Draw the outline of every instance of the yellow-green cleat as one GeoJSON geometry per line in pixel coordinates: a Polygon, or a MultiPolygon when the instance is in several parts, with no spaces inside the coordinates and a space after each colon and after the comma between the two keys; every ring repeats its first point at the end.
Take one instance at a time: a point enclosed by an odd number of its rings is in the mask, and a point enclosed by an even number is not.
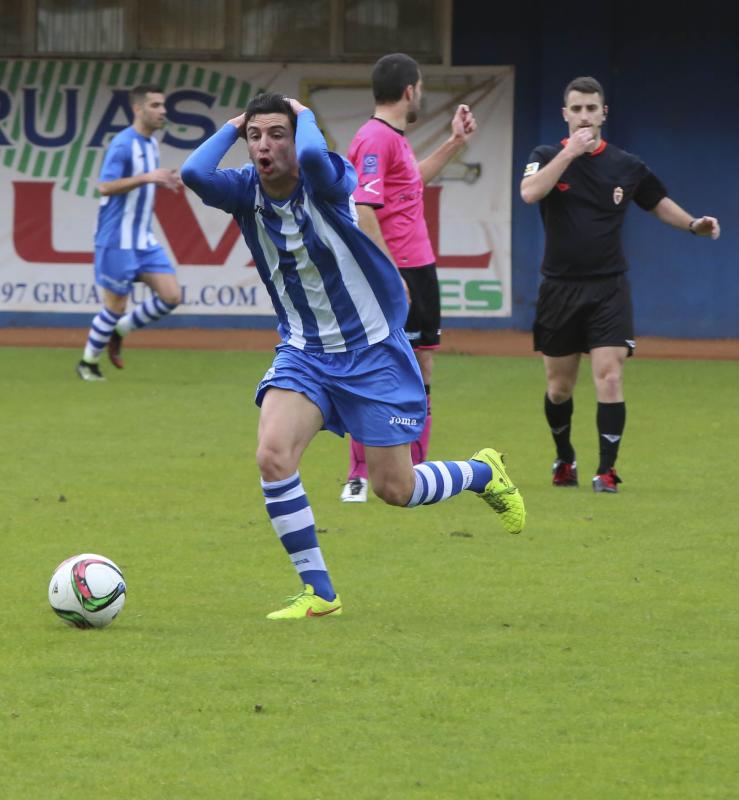
{"type": "Polygon", "coordinates": [[[297,619],[309,617],[321,617],[329,615],[339,615],[343,612],[340,598],[337,594],[334,600],[328,601],[315,594],[313,586],[306,583],[303,591],[295,596],[286,598],[286,606],[267,615],[267,619],[297,619]]]}
{"type": "Polygon", "coordinates": [[[504,468],[503,455],[491,448],[484,448],[473,455],[470,459],[488,464],[492,470],[492,479],[486,486],[483,492],[478,494],[498,515],[505,529],[512,534],[519,534],[523,529],[526,516],[524,502],[520,492],[511,481],[504,468]]]}

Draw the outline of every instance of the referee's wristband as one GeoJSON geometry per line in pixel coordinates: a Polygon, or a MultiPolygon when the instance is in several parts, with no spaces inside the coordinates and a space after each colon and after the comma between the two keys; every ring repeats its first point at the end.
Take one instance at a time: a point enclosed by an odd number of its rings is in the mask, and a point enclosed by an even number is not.
{"type": "Polygon", "coordinates": [[[694,235],[698,235],[697,234],[695,230],[694,227],[697,221],[698,221],[696,217],[690,221],[688,228],[689,232],[694,235]]]}

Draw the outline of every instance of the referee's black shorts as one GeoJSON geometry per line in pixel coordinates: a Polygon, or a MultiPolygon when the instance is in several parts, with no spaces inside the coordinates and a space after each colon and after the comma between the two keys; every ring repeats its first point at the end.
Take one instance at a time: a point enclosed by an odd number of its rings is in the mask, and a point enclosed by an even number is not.
{"type": "Polygon", "coordinates": [[[411,268],[399,268],[399,272],[407,284],[410,296],[410,306],[405,328],[406,333],[413,349],[438,348],[440,344],[441,326],[440,291],[435,263],[427,266],[411,268]]]}
{"type": "Polygon", "coordinates": [[[552,278],[545,278],[540,285],[533,331],[534,335],[534,350],[540,351],[545,355],[555,357],[579,353],[588,353],[591,349],[608,346],[626,346],[631,356],[635,347],[632,304],[630,286],[627,276],[621,273],[605,277],[575,280],[552,278]]]}

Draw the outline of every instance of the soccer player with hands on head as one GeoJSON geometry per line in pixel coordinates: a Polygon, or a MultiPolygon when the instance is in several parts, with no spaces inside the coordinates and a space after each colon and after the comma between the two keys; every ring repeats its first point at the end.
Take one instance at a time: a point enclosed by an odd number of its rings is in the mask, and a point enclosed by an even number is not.
{"type": "Polygon", "coordinates": [[[546,236],[546,243],[534,327],[534,349],[542,352],[546,374],[545,414],[557,450],[551,478],[555,487],[578,486],[577,463],[571,439],[572,399],[582,353],[589,353],[597,400],[597,426],[599,438],[599,463],[591,486],[598,493],[616,493],[621,479],[614,468],[626,420],[623,386],[624,364],[635,348],[631,292],[626,274],[628,267],[622,248],[622,229],[626,210],[632,200],[640,207],[651,212],[662,222],[695,235],[717,239],[721,233],[718,220],[711,216],[693,217],[667,196],[667,189],[639,158],[616,147],[601,136],[608,111],[602,86],[593,77],[578,77],[565,88],[562,112],[569,136],[557,145],[540,145],[530,154],[519,189],[525,203],[539,203],[546,236]]]}
{"type": "Polygon", "coordinates": [[[356,172],[349,161],[329,151],[310,108],[277,94],[260,94],[249,103],[245,113],[229,121],[189,156],[182,169],[183,180],[205,203],[232,215],[239,225],[275,309],[281,341],[272,364],[257,387],[255,400],[260,409],[256,455],[267,513],[303,584],[301,592],[267,617],[274,620],[339,615],[343,607],[330,579],[317,538],[314,516],[299,474],[300,459],[316,434],[324,428],[343,436],[347,432],[365,443],[369,477],[378,496],[391,505],[410,507],[442,501],[468,488],[490,504],[508,532],[519,533],[526,517],[522,497],[505,472],[499,452],[486,447],[467,460],[412,464],[410,447],[425,419],[426,401],[421,375],[404,329],[408,308],[399,273],[385,253],[357,227],[351,195],[356,186],[356,172]],[[219,169],[218,164],[240,138],[245,137],[251,162],[240,169],[219,169]]]}

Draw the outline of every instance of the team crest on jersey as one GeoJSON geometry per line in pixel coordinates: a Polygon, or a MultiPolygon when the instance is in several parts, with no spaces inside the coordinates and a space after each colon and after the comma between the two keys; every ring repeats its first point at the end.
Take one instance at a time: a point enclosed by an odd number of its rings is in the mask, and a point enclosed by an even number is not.
{"type": "Polygon", "coordinates": [[[622,202],[624,194],[622,187],[618,186],[613,190],[613,200],[615,205],[619,205],[622,202]]]}
{"type": "Polygon", "coordinates": [[[368,154],[363,157],[363,166],[362,170],[363,174],[377,174],[378,168],[378,158],[377,154],[368,154]]]}
{"type": "Polygon", "coordinates": [[[540,167],[540,164],[537,162],[533,162],[526,165],[524,172],[523,177],[527,177],[536,173],[540,167]]]}

